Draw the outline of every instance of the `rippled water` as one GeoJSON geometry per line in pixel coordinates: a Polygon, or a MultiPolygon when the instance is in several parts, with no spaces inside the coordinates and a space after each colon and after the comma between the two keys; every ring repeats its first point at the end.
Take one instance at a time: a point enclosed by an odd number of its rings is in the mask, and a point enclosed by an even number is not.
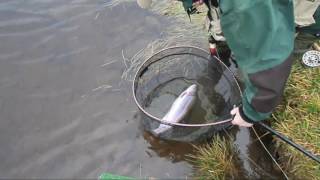
{"type": "MultiPolygon", "coordinates": [[[[160,36],[169,20],[164,17],[160,17],[148,11],[140,9],[134,2],[121,3],[111,8],[109,0],[30,0],[26,1],[16,0],[0,0],[0,7],[0,163],[0,177],[16,178],[97,178],[102,172],[139,177],[183,178],[192,174],[192,166],[185,161],[184,155],[192,152],[192,145],[165,141],[155,138],[140,127],[137,109],[132,99],[129,83],[121,79],[122,72],[126,69],[122,55],[130,57],[149,43],[160,36]]],[[[242,144],[243,154],[248,155],[246,150],[250,134],[246,131],[241,131],[237,142],[242,144]]],[[[248,168],[248,163],[243,166],[248,168]]]]}
{"type": "MultiPolygon", "coordinates": [[[[136,116],[136,107],[132,100],[130,90],[126,82],[121,83],[121,75],[125,67],[122,62],[121,50],[130,57],[154,39],[159,37],[162,30],[167,21],[147,11],[142,10],[134,3],[123,3],[111,8],[107,6],[110,1],[92,0],[30,0],[26,1],[16,0],[1,0],[0,5],[0,135],[0,171],[1,177],[37,177],[58,178],[87,177],[96,178],[103,172],[140,177],[150,176],[157,177],[184,177],[191,172],[190,165],[178,158],[173,164],[173,158],[162,158],[157,155],[161,148],[149,144],[161,144],[160,140],[155,141],[141,131],[136,116]]],[[[173,150],[165,150],[167,155],[173,150]]]]}

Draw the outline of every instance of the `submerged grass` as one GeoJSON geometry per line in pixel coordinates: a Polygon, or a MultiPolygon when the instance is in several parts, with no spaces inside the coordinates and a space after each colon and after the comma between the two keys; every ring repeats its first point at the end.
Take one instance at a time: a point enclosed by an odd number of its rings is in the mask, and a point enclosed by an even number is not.
{"type": "MultiPolygon", "coordinates": [[[[204,13],[197,14],[192,16],[192,20],[190,22],[186,12],[184,10],[181,2],[168,0],[154,1],[150,10],[154,13],[163,16],[167,16],[170,22],[162,33],[160,38],[156,39],[148,44],[134,55],[131,57],[126,57],[125,50],[122,51],[123,61],[126,68],[122,75],[122,80],[132,81],[135,73],[144,61],[151,56],[157,52],[168,47],[177,46],[197,46],[203,48],[207,48],[207,34],[204,27],[204,20],[206,13],[206,7],[201,5],[200,11],[204,13]]],[[[125,0],[113,0],[111,4],[115,4],[125,0]]]]}
{"type": "MultiPolygon", "coordinates": [[[[288,136],[295,142],[303,146],[314,154],[320,156],[320,109],[320,68],[306,68],[299,62],[302,57],[298,55],[295,57],[297,62],[293,66],[292,71],[285,91],[284,100],[273,115],[274,120],[272,126],[278,131],[288,136]]],[[[294,178],[302,179],[320,179],[320,165],[302,154],[280,140],[276,139],[275,138],[277,150],[280,156],[280,160],[286,172],[294,178]]]]}
{"type": "MultiPolygon", "coordinates": [[[[311,36],[297,36],[295,55],[296,62],[293,66],[291,74],[286,87],[282,104],[278,107],[273,116],[272,126],[278,131],[286,135],[296,142],[317,155],[320,155],[320,85],[320,68],[307,68],[300,64],[301,54],[307,50],[315,39],[311,36]]],[[[205,179],[224,179],[232,174],[236,174],[236,169],[234,163],[234,148],[232,142],[220,137],[215,137],[212,143],[198,148],[199,154],[192,158],[197,168],[196,178],[205,179]]],[[[160,1],[164,4],[154,6],[153,11],[176,18],[176,24],[168,28],[168,39],[164,41],[166,46],[171,45],[175,40],[179,39],[182,44],[193,44],[198,41],[186,41],[189,39],[197,39],[207,37],[203,27],[205,13],[193,16],[190,23],[179,1],[172,3],[168,6],[168,1],[160,1]]],[[[279,160],[284,170],[291,178],[298,179],[320,179],[320,165],[310,159],[294,149],[290,146],[278,139],[275,139],[275,143],[276,149],[280,156],[279,160]]]]}
{"type": "Polygon", "coordinates": [[[237,173],[237,169],[235,163],[235,158],[236,158],[235,154],[236,150],[232,140],[224,138],[225,137],[216,136],[212,139],[212,143],[204,145],[199,147],[194,147],[198,153],[195,155],[190,156],[190,161],[195,165],[196,171],[193,178],[196,179],[209,179],[220,180],[232,178],[237,173]]]}
{"type": "MultiPolygon", "coordinates": [[[[320,122],[320,68],[305,68],[298,62],[294,64],[285,92],[284,100],[273,115],[274,120],[272,124],[273,128],[289,137],[294,141],[311,151],[315,154],[320,155],[320,130],[319,126],[320,122]]],[[[174,24],[169,25],[164,33],[163,37],[153,41],[132,57],[128,59],[123,52],[123,59],[126,69],[123,73],[122,79],[132,81],[134,73],[144,60],[156,52],[167,47],[177,45],[193,45],[202,47],[206,41],[206,33],[203,25],[205,13],[193,16],[190,22],[181,5],[181,2],[164,0],[158,1],[150,8],[153,12],[173,18],[174,24]]],[[[197,168],[194,178],[205,179],[225,179],[229,176],[236,173],[236,169],[234,161],[235,157],[234,154],[235,150],[232,141],[217,136],[213,139],[213,143],[197,148],[199,154],[190,157],[197,168]]],[[[275,139],[277,150],[280,156],[280,160],[283,167],[288,174],[295,179],[320,179],[320,165],[307,158],[302,154],[280,140],[275,139]]],[[[112,0],[109,6],[116,4],[122,0],[112,0]]],[[[300,61],[301,55],[296,55],[296,59],[300,61]]]]}
{"type": "MultiPolygon", "coordinates": [[[[284,94],[284,99],[273,114],[272,119],[272,127],[279,132],[289,137],[295,142],[301,145],[314,154],[320,156],[320,83],[320,68],[308,68],[300,63],[302,54],[297,53],[295,56],[295,61],[284,94]]],[[[233,146],[229,141],[216,137],[214,140],[215,143],[209,144],[198,148],[199,154],[192,158],[195,163],[197,168],[196,177],[202,177],[199,179],[224,179],[231,174],[227,172],[235,172],[234,161],[234,156],[232,156],[233,146]]],[[[312,160],[279,139],[275,138],[275,150],[279,155],[279,161],[286,174],[289,175],[290,179],[320,179],[320,164],[312,160]]],[[[311,43],[315,39],[311,39],[311,43]]],[[[297,42],[299,46],[299,41],[297,42]]]]}

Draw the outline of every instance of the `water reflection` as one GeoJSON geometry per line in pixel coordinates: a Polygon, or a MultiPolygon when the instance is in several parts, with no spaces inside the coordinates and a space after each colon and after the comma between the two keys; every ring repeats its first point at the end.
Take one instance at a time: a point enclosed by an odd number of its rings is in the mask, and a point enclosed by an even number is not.
{"type": "Polygon", "coordinates": [[[194,149],[195,151],[193,144],[189,143],[180,142],[174,141],[170,141],[161,139],[146,131],[142,134],[145,139],[149,144],[148,149],[150,149],[145,152],[152,158],[155,154],[156,152],[156,156],[163,157],[169,160],[174,163],[182,161],[186,161],[187,155],[194,154],[194,149]]]}
{"type": "Polygon", "coordinates": [[[115,1],[86,0],[59,1],[55,0],[1,0],[0,5],[0,159],[0,176],[7,178],[96,178],[104,172],[135,177],[148,177],[173,178],[189,176],[192,171],[191,165],[185,161],[185,155],[194,151],[191,145],[182,143],[163,141],[139,129],[139,117],[134,117],[137,110],[131,96],[130,82],[122,82],[121,75],[125,68],[121,54],[122,50],[130,57],[155,39],[160,37],[162,32],[169,21],[148,11],[141,10],[136,3],[121,3],[116,5],[115,1]]]}
{"type": "Polygon", "coordinates": [[[131,82],[122,82],[121,74],[124,69],[121,53],[123,48],[128,56],[132,56],[154,39],[159,37],[163,30],[162,25],[168,23],[168,21],[149,12],[141,10],[136,3],[125,3],[109,8],[111,1],[89,0],[60,1],[52,0],[32,0],[28,1],[12,0],[0,2],[0,83],[0,141],[1,145],[0,154],[0,173],[2,177],[23,178],[97,178],[101,173],[105,172],[136,177],[140,177],[139,164],[142,168],[142,176],[162,177],[164,172],[169,173],[171,177],[183,176],[190,172],[190,166],[183,162],[175,163],[157,156],[150,158],[145,152],[148,147],[143,136],[139,135],[138,122],[133,118],[136,108],[132,100],[130,88],[131,82]]]}

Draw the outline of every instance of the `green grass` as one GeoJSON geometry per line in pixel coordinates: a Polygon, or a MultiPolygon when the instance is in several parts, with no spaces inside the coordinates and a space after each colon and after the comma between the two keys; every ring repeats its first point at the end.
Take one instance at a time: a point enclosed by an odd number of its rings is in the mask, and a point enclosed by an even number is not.
{"type": "MultiPolygon", "coordinates": [[[[289,137],[295,142],[301,145],[314,154],[320,156],[320,72],[320,68],[307,68],[300,63],[301,59],[301,54],[295,56],[295,61],[284,93],[284,97],[282,102],[273,114],[272,119],[272,127],[279,132],[289,137]]],[[[198,148],[199,154],[192,158],[195,163],[198,171],[194,176],[200,179],[225,179],[233,173],[237,172],[235,165],[235,158],[233,154],[235,150],[231,141],[223,138],[215,137],[213,143],[198,148]]],[[[320,179],[320,164],[318,164],[279,139],[275,138],[275,150],[281,156],[278,160],[286,173],[293,179],[320,179]]]]}
{"type": "MultiPolygon", "coordinates": [[[[300,64],[301,54],[296,55],[296,62],[294,65],[284,93],[284,100],[273,114],[272,127],[278,131],[286,135],[296,142],[315,154],[320,155],[320,68],[306,68],[300,64]]],[[[192,156],[192,160],[196,167],[197,167],[195,177],[201,179],[226,179],[232,174],[237,172],[234,161],[235,156],[232,155],[235,151],[232,141],[219,137],[214,137],[213,143],[203,146],[197,148],[199,152],[196,156],[192,156]]],[[[175,44],[194,44],[195,40],[189,41],[189,39],[199,39],[207,37],[203,27],[204,18],[204,14],[192,16],[191,24],[180,2],[170,1],[161,1],[161,2],[153,7],[153,11],[157,13],[175,18],[176,24],[169,27],[167,32],[169,37],[174,37],[165,41],[161,47],[164,47],[175,44]]],[[[311,160],[282,141],[274,138],[276,150],[280,155],[279,161],[286,172],[292,179],[320,179],[320,165],[311,160]]],[[[310,46],[311,42],[315,40],[312,36],[298,36],[296,46],[299,49],[295,52],[305,52],[310,46]]]]}
{"type": "Polygon", "coordinates": [[[206,179],[219,180],[228,179],[237,174],[238,169],[235,162],[236,158],[235,154],[236,150],[232,140],[221,137],[217,135],[212,139],[212,143],[204,145],[199,147],[195,147],[198,153],[196,155],[190,156],[190,161],[194,164],[195,168],[195,173],[193,179],[206,179]]]}
{"type": "MultiPolygon", "coordinates": [[[[303,146],[316,155],[320,155],[320,72],[320,68],[307,68],[300,64],[300,56],[297,56],[284,94],[284,100],[274,113],[272,127],[281,133],[289,137],[295,142],[303,146]]],[[[215,136],[212,143],[197,148],[198,154],[192,157],[192,162],[194,162],[196,169],[195,177],[201,179],[225,179],[233,175],[237,174],[238,167],[235,167],[235,158],[234,154],[236,150],[231,140],[215,136]]],[[[320,179],[320,165],[315,162],[279,139],[274,138],[276,149],[280,156],[279,161],[287,175],[294,179],[320,179]]]]}
{"type": "Polygon", "coordinates": [[[171,37],[176,37],[175,40],[179,40],[178,45],[199,45],[199,42],[205,42],[208,37],[208,33],[205,29],[204,25],[207,9],[205,5],[203,5],[198,8],[201,13],[191,15],[191,23],[187,14],[184,9],[181,2],[177,1],[167,0],[160,1],[156,1],[152,6],[151,10],[157,14],[161,15],[166,16],[174,23],[168,27],[166,31],[166,35],[170,38],[171,37]]]}
{"type": "MultiPolygon", "coordinates": [[[[288,136],[295,142],[303,146],[316,155],[320,155],[320,75],[320,68],[307,68],[300,64],[301,56],[296,56],[296,62],[293,66],[291,74],[286,88],[283,102],[277,109],[277,111],[272,115],[274,120],[272,126],[278,131],[288,136]]],[[[310,159],[280,140],[276,139],[275,138],[277,151],[281,156],[280,160],[287,173],[292,177],[300,179],[320,179],[320,165],[310,159]]]]}
{"type": "MultiPolygon", "coordinates": [[[[121,79],[128,81],[133,81],[133,77],[140,66],[145,60],[157,52],[166,48],[174,46],[195,46],[200,47],[206,49],[208,48],[208,34],[204,27],[204,19],[206,15],[206,7],[204,6],[201,7],[201,11],[203,13],[192,15],[192,21],[190,22],[186,12],[185,12],[181,2],[169,0],[162,0],[160,1],[153,1],[150,11],[154,13],[159,15],[166,16],[170,23],[166,24],[163,33],[162,31],[162,36],[149,43],[146,47],[137,52],[136,54],[131,57],[127,55],[125,49],[123,51],[123,61],[126,67],[122,75],[121,79]]],[[[113,4],[129,0],[112,0],[113,4]]]]}

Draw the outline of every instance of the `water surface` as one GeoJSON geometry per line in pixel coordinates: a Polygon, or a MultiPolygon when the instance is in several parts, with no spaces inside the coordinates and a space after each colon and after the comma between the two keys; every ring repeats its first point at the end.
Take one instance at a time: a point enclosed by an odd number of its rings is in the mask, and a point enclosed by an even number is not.
{"type": "MultiPolygon", "coordinates": [[[[167,24],[171,23],[168,18],[159,16],[149,11],[140,9],[135,2],[127,2],[110,7],[111,1],[93,0],[30,0],[26,1],[16,0],[1,0],[0,5],[0,146],[0,173],[2,178],[96,178],[103,172],[136,177],[184,178],[192,173],[192,165],[185,161],[185,155],[191,153],[193,149],[190,144],[164,141],[154,137],[149,132],[144,132],[139,121],[140,117],[131,95],[130,83],[120,78],[127,65],[123,63],[123,56],[130,57],[153,41],[161,36],[167,24]]],[[[249,142],[249,133],[241,131],[243,135],[237,137],[242,145],[241,149],[246,149],[249,142]]],[[[252,155],[261,151],[254,148],[252,155]]],[[[244,161],[244,166],[250,170],[248,163],[244,161]]],[[[241,153],[245,154],[250,151],[245,150],[241,153]]]]}
{"type": "Polygon", "coordinates": [[[122,50],[128,58],[160,36],[164,24],[169,23],[165,19],[155,15],[148,11],[140,9],[135,3],[122,3],[111,8],[107,6],[110,1],[88,0],[59,1],[55,0],[31,0],[27,1],[13,0],[2,1],[0,3],[0,145],[0,171],[1,177],[16,178],[20,177],[47,178],[96,178],[103,172],[140,177],[150,176],[157,177],[184,177],[191,172],[190,165],[180,159],[173,164],[172,159],[159,157],[141,131],[136,115],[137,109],[132,100],[131,93],[127,82],[122,82],[121,75],[125,67],[123,63],[122,50]]]}

